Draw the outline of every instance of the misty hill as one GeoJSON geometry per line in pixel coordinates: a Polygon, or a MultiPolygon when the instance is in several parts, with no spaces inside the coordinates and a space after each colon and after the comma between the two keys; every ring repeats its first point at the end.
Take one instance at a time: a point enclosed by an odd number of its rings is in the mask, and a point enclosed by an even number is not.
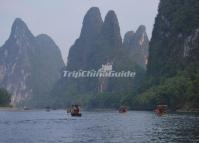
{"type": "Polygon", "coordinates": [[[156,18],[149,51],[149,57],[147,69],[147,79],[145,83],[141,89],[146,91],[139,97],[141,102],[148,108],[153,108],[157,104],[168,104],[170,108],[175,109],[182,109],[190,110],[188,109],[198,108],[199,97],[199,93],[197,89],[199,85],[199,30],[199,1],[193,0],[188,1],[184,0],[171,0],[169,1],[161,0],[159,6],[159,10],[158,14],[156,18]]]}
{"type": "Polygon", "coordinates": [[[11,104],[15,105],[26,104],[26,103],[30,106],[35,106],[44,102],[43,98],[47,96],[53,85],[57,81],[60,76],[60,70],[64,65],[59,48],[57,46],[54,42],[48,35],[42,34],[35,37],[30,31],[25,23],[21,19],[17,18],[14,22],[12,26],[11,33],[8,40],[5,43],[0,49],[0,86],[6,88],[10,92],[12,96],[11,100],[11,104]]]}
{"type": "Polygon", "coordinates": [[[127,32],[124,37],[123,46],[127,51],[129,57],[138,64],[144,68],[146,68],[146,66],[148,59],[148,55],[149,41],[148,37],[146,33],[146,29],[144,25],[142,25],[135,31],[137,32],[131,31],[127,32]]]}
{"type": "MultiPolygon", "coordinates": [[[[104,21],[102,20],[99,8],[94,7],[89,9],[84,18],[81,32],[79,37],[71,47],[69,52],[67,65],[65,69],[70,71],[77,70],[96,70],[100,69],[103,64],[111,63],[113,66],[113,70],[118,71],[127,70],[134,71],[138,73],[138,77],[144,73],[144,69],[146,65],[145,60],[146,62],[148,47],[148,43],[149,43],[144,26],[140,26],[135,35],[125,37],[124,43],[123,43],[120,32],[120,28],[118,20],[116,15],[114,11],[109,11],[105,17],[104,21]],[[133,58],[135,54],[140,59],[133,58]],[[129,40],[131,42],[126,42],[129,40]]],[[[103,90],[99,91],[100,80],[97,78],[80,78],[76,79],[72,78],[62,78],[58,81],[53,90],[51,94],[53,100],[52,103],[54,106],[61,107],[75,103],[85,104],[90,105],[94,104],[94,102],[113,102],[112,106],[117,106],[121,98],[121,94],[132,92],[134,86],[139,80],[136,81],[137,77],[134,79],[121,79],[104,79],[103,90]]],[[[98,106],[97,103],[95,105],[96,108],[98,106]]],[[[101,106],[107,106],[106,104],[101,106]]]]}

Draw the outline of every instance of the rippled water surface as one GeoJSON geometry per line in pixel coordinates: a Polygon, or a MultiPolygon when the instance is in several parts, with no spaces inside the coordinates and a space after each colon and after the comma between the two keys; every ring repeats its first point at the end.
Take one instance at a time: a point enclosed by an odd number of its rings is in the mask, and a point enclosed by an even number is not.
{"type": "Polygon", "coordinates": [[[199,142],[199,116],[192,114],[169,114],[165,116],[161,117],[156,116],[153,112],[133,111],[124,114],[120,114],[116,112],[83,112],[83,117],[70,117],[70,115],[67,115],[65,111],[53,111],[49,112],[41,111],[29,111],[21,112],[17,111],[13,112],[9,111],[0,111],[0,143],[121,143],[158,142],[165,142],[165,143],[169,142],[180,143],[199,142]]]}

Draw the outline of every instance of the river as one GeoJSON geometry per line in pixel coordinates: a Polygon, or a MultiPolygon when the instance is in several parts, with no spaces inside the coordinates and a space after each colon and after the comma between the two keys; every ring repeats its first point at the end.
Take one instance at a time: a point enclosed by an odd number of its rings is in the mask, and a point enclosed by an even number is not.
{"type": "Polygon", "coordinates": [[[127,113],[121,114],[115,111],[99,112],[82,112],[83,116],[81,117],[72,117],[64,111],[60,110],[47,112],[45,111],[0,111],[0,143],[135,143],[144,143],[148,142],[157,143],[165,143],[169,142],[176,143],[180,143],[199,142],[199,116],[192,114],[180,114],[178,113],[170,114],[160,117],[156,116],[153,112],[137,111],[131,111],[127,113]]]}

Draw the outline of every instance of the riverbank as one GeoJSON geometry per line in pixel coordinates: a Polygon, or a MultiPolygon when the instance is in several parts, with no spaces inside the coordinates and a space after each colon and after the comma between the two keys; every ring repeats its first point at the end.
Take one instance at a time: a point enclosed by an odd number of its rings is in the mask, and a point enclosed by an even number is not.
{"type": "MultiPolygon", "coordinates": [[[[9,107],[0,107],[0,111],[38,111],[36,110],[40,111],[45,110],[43,111],[47,110],[45,108],[39,109],[34,109],[24,110],[23,108],[9,107]]],[[[107,112],[114,111],[118,111],[117,109],[113,108],[92,108],[94,109],[81,108],[81,111],[85,111],[96,112],[107,112]]],[[[175,111],[169,110],[167,111],[170,113],[176,112],[177,113],[199,113],[199,109],[195,108],[193,109],[179,109],[175,111]]],[[[143,110],[145,109],[141,110],[129,109],[129,111],[154,111],[152,110],[143,110]]],[[[66,110],[64,109],[49,109],[52,110],[66,110]]]]}
{"type": "Polygon", "coordinates": [[[199,113],[199,109],[198,108],[195,108],[191,109],[180,109],[176,110],[176,112],[183,113],[199,113]]]}
{"type": "Polygon", "coordinates": [[[11,107],[0,107],[0,111],[12,111],[19,110],[19,109],[11,107]]]}

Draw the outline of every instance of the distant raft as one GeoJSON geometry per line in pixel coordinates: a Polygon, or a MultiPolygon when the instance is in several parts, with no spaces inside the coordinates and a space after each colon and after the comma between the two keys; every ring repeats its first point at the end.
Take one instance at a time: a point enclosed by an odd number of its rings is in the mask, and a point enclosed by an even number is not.
{"type": "Polygon", "coordinates": [[[154,110],[157,115],[160,116],[161,116],[167,113],[167,110],[168,106],[166,105],[157,105],[156,109],[154,110]]]}
{"type": "Polygon", "coordinates": [[[50,112],[50,107],[47,106],[46,108],[45,106],[46,112],[50,112]]]}
{"type": "Polygon", "coordinates": [[[128,112],[128,107],[126,106],[121,106],[119,109],[119,113],[124,113],[128,112]]]}
{"type": "Polygon", "coordinates": [[[70,115],[76,117],[80,117],[83,115],[80,113],[80,109],[79,105],[72,105],[68,110],[67,108],[67,113],[68,113],[72,114],[70,115]]]}

